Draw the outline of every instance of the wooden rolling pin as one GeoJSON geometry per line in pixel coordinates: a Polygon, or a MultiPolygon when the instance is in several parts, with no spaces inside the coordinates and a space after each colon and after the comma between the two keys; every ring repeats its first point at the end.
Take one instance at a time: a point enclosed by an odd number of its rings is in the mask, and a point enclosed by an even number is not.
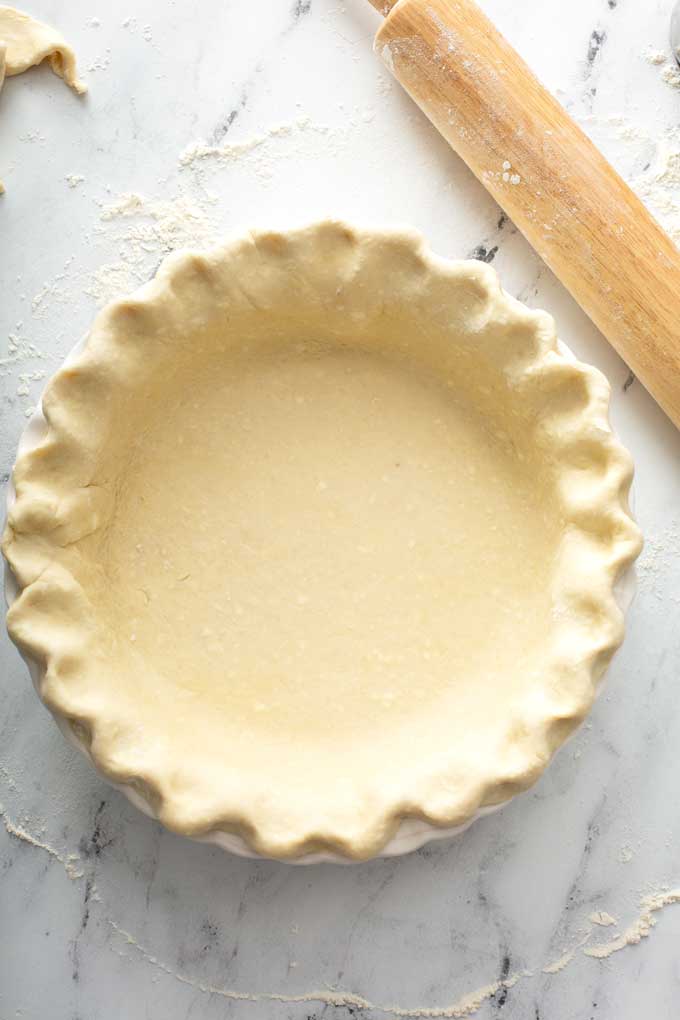
{"type": "Polygon", "coordinates": [[[393,74],[500,205],[676,425],[680,428],[680,252],[640,201],[472,0],[369,0],[386,17],[375,38],[375,48],[393,74]]]}

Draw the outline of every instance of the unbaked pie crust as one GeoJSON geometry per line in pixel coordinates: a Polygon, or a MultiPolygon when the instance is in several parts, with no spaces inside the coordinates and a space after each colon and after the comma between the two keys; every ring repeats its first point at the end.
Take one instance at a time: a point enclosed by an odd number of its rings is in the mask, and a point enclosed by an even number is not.
{"type": "Polygon", "coordinates": [[[607,424],[609,386],[599,371],[576,362],[558,348],[551,317],[520,305],[500,289],[494,270],[479,262],[450,262],[434,256],[414,233],[361,231],[331,221],[289,233],[253,233],[206,253],[181,252],[166,260],[153,282],[99,314],[83,352],[53,378],[42,401],[49,431],[38,447],[19,456],[4,549],[21,592],[8,616],[11,637],[42,670],[41,697],[70,726],[105,776],[138,792],[167,827],[188,835],[235,832],[257,853],[284,859],[322,850],[359,860],[380,853],[405,817],[451,828],[531,785],[592,703],[600,678],[624,632],[613,587],[640,550],[640,536],[626,506],[632,463],[607,424]]]}

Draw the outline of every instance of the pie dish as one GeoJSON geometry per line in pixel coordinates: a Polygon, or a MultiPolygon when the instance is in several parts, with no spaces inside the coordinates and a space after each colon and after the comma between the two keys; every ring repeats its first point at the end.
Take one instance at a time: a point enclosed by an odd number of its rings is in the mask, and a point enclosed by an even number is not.
{"type": "Polygon", "coordinates": [[[207,252],[176,252],[140,291],[100,312],[83,347],[54,377],[43,396],[44,434],[19,452],[3,547],[17,590],[7,618],[10,635],[35,668],[43,701],[102,773],[172,830],[270,857],[293,859],[318,854],[356,861],[382,853],[399,832],[453,830],[532,784],[587,711],[624,630],[614,588],[641,548],[627,502],[633,464],[608,425],[608,382],[559,348],[552,319],[511,299],[487,264],[439,259],[414,232],[365,231],[326,222],[286,233],[253,232],[207,252]]]}

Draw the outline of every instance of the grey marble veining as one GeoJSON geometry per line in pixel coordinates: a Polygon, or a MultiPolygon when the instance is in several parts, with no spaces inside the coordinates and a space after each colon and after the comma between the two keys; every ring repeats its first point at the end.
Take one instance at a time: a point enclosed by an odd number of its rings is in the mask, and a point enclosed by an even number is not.
{"type": "MultiPolygon", "coordinates": [[[[607,373],[613,385],[613,421],[637,463],[636,510],[648,540],[626,640],[591,717],[533,790],[457,838],[404,857],[353,867],[301,867],[241,860],[163,832],[104,784],[67,745],[34,695],[25,668],[4,634],[0,643],[0,1020],[83,1020],[332,1018],[434,1009],[519,1020],[673,1018],[680,994],[680,905],[659,910],[650,936],[600,961],[583,953],[636,922],[644,894],[680,886],[677,676],[680,664],[680,437],[522,238],[379,65],[369,45],[378,18],[364,0],[302,0],[160,5],[144,0],[119,10],[98,0],[33,0],[31,11],[58,26],[75,47],[91,94],[81,103],[45,68],[8,81],[0,97],[0,171],[8,190],[0,205],[3,244],[0,310],[0,474],[5,485],[18,437],[45,379],[87,328],[95,309],[93,278],[102,264],[119,265],[131,229],[125,217],[102,222],[101,207],[135,191],[157,210],[144,219],[150,238],[132,276],[149,275],[176,235],[158,220],[180,199],[209,215],[216,236],[241,226],[297,222],[330,213],[362,222],[416,225],[440,253],[492,261],[508,291],[555,314],[564,341],[607,373]],[[195,141],[218,147],[256,138],[304,118],[303,128],[271,137],[241,158],[208,161],[199,173],[178,167],[179,152],[195,141]],[[607,911],[619,924],[603,929],[588,920],[594,911],[607,911]],[[548,968],[574,948],[574,958],[553,974],[548,968]],[[85,178],[71,188],[64,178],[76,174],[85,178]]],[[[665,47],[669,2],[485,0],[483,6],[627,178],[636,179],[654,158],[654,140],[680,124],[680,92],[667,87],[642,51],[665,47]],[[617,123],[645,129],[624,134],[617,123]]]]}

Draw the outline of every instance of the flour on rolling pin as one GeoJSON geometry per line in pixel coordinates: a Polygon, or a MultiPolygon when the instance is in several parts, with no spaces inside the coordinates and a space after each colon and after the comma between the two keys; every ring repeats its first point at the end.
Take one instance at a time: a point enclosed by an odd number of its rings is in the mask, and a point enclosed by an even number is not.
{"type": "Polygon", "coordinates": [[[680,253],[646,208],[557,101],[538,80],[472,0],[398,0],[370,0],[386,16],[377,33],[375,47],[390,70],[521,231],[675,423],[680,425],[680,253]]]}

